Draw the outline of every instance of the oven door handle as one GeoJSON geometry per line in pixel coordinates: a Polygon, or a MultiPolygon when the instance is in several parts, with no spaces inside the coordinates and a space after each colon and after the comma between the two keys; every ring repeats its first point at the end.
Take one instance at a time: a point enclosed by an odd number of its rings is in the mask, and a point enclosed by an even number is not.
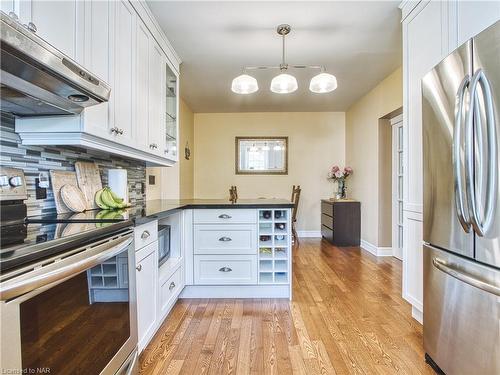
{"type": "Polygon", "coordinates": [[[117,255],[125,250],[133,242],[133,237],[131,234],[105,243],[81,252],[77,254],[37,269],[10,280],[4,282],[0,284],[0,301],[7,301],[37,289],[59,281],[65,280],[99,264],[117,255]]]}

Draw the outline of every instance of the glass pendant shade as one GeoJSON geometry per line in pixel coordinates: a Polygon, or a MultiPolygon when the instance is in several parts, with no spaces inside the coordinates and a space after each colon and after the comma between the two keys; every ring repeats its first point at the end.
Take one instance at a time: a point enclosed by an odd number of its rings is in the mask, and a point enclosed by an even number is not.
{"type": "Polygon", "coordinates": [[[326,93],[334,91],[337,87],[337,81],[335,76],[327,73],[320,73],[312,78],[310,82],[310,86],[309,87],[310,91],[317,93],[326,93]]]}
{"type": "Polygon", "coordinates": [[[297,90],[298,86],[296,78],[290,74],[282,73],[272,79],[270,87],[270,90],[275,93],[284,94],[291,93],[297,90]]]}
{"type": "Polygon", "coordinates": [[[233,79],[231,89],[234,93],[241,94],[250,94],[258,91],[258,84],[256,79],[246,74],[243,74],[233,79]]]}

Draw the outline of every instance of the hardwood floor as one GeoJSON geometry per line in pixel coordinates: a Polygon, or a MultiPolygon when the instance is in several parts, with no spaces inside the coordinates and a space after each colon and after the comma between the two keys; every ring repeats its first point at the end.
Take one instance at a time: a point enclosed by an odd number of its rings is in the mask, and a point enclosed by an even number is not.
{"type": "Polygon", "coordinates": [[[338,248],[318,239],[301,239],[300,245],[293,250],[293,300],[273,299],[180,299],[140,358],[141,374],[314,374],[433,374],[432,368],[425,364],[422,343],[422,327],[411,316],[411,307],[401,298],[401,263],[393,257],[377,258],[358,248],[338,248]]]}

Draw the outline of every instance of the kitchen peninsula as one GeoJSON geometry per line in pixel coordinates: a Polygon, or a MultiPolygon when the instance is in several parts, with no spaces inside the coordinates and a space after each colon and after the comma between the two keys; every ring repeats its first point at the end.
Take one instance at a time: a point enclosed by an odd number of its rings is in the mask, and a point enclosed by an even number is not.
{"type": "Polygon", "coordinates": [[[151,339],[178,298],[291,298],[291,244],[291,209],[294,205],[287,200],[269,199],[239,200],[235,203],[225,200],[198,199],[194,200],[153,200],[129,210],[129,219],[135,223],[134,233],[135,241],[139,350],[143,349],[151,339]],[[163,252],[168,247],[168,258],[163,264],[158,260],[163,252]],[[168,238],[160,234],[168,228],[168,238]]]}

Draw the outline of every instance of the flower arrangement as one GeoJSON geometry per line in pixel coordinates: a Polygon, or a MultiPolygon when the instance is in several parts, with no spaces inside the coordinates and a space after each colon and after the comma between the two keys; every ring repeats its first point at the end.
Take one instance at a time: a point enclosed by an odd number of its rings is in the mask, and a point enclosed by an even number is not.
{"type": "Polygon", "coordinates": [[[345,180],[353,173],[353,169],[350,167],[344,167],[342,170],[338,165],[334,165],[328,174],[328,180],[332,181],[337,182],[338,186],[338,190],[336,196],[337,199],[346,199],[346,191],[345,180]]]}

